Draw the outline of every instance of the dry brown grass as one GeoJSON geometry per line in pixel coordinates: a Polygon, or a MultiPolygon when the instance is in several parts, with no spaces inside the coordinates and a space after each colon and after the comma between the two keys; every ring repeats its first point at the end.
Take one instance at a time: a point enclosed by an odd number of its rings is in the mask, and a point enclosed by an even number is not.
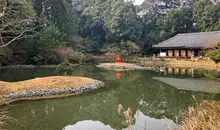
{"type": "Polygon", "coordinates": [[[91,82],[95,80],[92,79],[83,77],[79,77],[61,76],[52,76],[54,77],[37,78],[29,80],[17,82],[4,82],[0,81],[0,95],[6,95],[10,93],[23,91],[26,90],[46,89],[64,88],[67,88],[81,86],[91,82]]]}
{"type": "Polygon", "coordinates": [[[1,109],[3,110],[0,110],[0,130],[3,130],[3,128],[5,124],[6,121],[8,120],[12,120],[12,118],[8,117],[8,114],[6,110],[5,109],[1,109]]]}
{"type": "Polygon", "coordinates": [[[220,70],[220,64],[216,64],[215,62],[210,60],[211,61],[205,60],[200,60],[192,62],[193,61],[179,60],[170,60],[166,63],[170,66],[175,67],[193,67],[198,68],[211,69],[215,69],[220,70]]]}
{"type": "Polygon", "coordinates": [[[194,107],[189,107],[188,112],[184,113],[183,116],[183,120],[181,123],[181,130],[220,130],[220,102],[218,101],[203,101],[199,104],[198,104],[194,107]]]}
{"type": "Polygon", "coordinates": [[[129,107],[126,111],[124,108],[120,103],[118,106],[118,113],[121,114],[123,113],[123,115],[128,125],[129,130],[133,130],[133,127],[132,127],[134,124],[134,117],[133,112],[129,107]]]}

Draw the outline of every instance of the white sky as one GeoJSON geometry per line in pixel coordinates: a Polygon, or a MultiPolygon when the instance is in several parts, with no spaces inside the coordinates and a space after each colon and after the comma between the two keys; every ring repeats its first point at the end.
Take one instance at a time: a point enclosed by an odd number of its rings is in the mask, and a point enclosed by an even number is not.
{"type": "Polygon", "coordinates": [[[135,0],[134,4],[137,5],[139,5],[143,3],[145,1],[143,0],[135,0]]]}

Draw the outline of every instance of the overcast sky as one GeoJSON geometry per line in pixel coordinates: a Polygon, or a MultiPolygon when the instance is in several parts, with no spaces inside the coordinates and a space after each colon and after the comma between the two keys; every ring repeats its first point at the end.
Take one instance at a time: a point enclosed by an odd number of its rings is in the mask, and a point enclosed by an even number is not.
{"type": "Polygon", "coordinates": [[[143,0],[136,0],[134,4],[137,5],[139,5],[143,3],[145,1],[143,0]]]}

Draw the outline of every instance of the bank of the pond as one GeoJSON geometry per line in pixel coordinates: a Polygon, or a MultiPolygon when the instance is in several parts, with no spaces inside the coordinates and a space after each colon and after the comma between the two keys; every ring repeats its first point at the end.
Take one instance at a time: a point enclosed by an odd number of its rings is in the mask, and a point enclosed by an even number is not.
{"type": "Polygon", "coordinates": [[[33,79],[24,81],[16,82],[4,82],[0,81],[0,90],[1,100],[5,101],[6,102],[10,102],[18,100],[38,99],[45,98],[53,98],[63,96],[76,94],[85,92],[104,87],[104,83],[101,81],[95,80],[90,78],[82,77],[59,76],[58,76],[51,76],[53,77],[37,78],[33,79]]]}
{"type": "Polygon", "coordinates": [[[8,66],[0,66],[0,69],[7,69],[20,68],[34,69],[35,68],[55,68],[58,66],[56,65],[38,65],[40,66],[36,65],[10,65],[8,66]]]}
{"type": "Polygon", "coordinates": [[[145,58],[139,58],[136,62],[142,66],[151,67],[149,66],[154,67],[159,67],[163,66],[176,67],[186,68],[189,67],[201,69],[213,69],[220,70],[220,63],[218,64],[217,65],[214,61],[210,60],[197,60],[191,61],[190,59],[188,60],[184,60],[168,59],[161,59],[145,58]]]}
{"type": "MultiPolygon", "coordinates": [[[[12,65],[8,66],[0,66],[0,69],[11,69],[16,68],[14,69],[21,68],[33,69],[38,68],[55,68],[58,66],[56,65],[12,65]]],[[[71,64],[71,66],[75,67],[73,66],[78,66],[81,64],[71,64]]]]}
{"type": "Polygon", "coordinates": [[[208,69],[213,69],[220,70],[220,64],[216,64],[215,62],[210,60],[211,61],[207,60],[200,60],[196,61],[182,60],[171,60],[167,62],[167,65],[173,67],[191,67],[195,68],[208,69]]]}
{"type": "Polygon", "coordinates": [[[127,63],[102,63],[98,65],[97,66],[97,67],[111,70],[118,70],[116,69],[125,70],[148,70],[151,68],[139,66],[135,64],[127,63]]]}

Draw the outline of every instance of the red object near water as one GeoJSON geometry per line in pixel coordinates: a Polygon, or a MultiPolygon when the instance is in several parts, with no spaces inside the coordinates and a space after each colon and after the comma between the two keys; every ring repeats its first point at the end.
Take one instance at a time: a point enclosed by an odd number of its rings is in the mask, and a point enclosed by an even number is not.
{"type": "Polygon", "coordinates": [[[120,56],[116,56],[116,63],[123,63],[123,57],[120,56]]]}
{"type": "Polygon", "coordinates": [[[120,79],[123,73],[123,71],[121,70],[116,70],[116,78],[119,79],[120,79]]]}

